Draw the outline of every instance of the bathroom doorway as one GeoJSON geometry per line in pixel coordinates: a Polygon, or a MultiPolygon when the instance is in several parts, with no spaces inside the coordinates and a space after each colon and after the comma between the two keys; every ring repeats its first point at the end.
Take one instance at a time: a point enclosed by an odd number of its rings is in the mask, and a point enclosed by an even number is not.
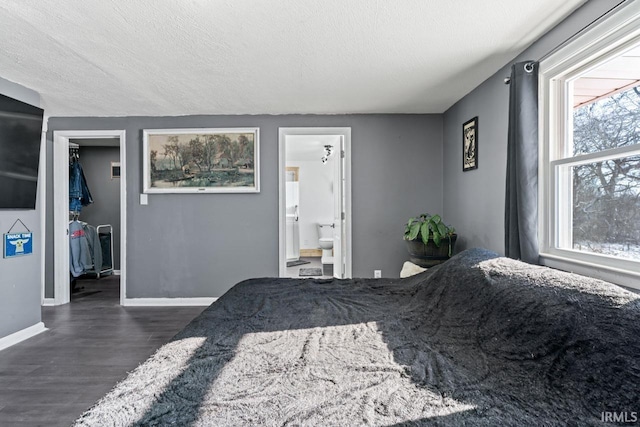
{"type": "Polygon", "coordinates": [[[350,128],[279,128],[279,202],[280,206],[279,272],[281,277],[325,277],[350,278],[352,273],[351,262],[351,201],[350,168],[350,128]]]}

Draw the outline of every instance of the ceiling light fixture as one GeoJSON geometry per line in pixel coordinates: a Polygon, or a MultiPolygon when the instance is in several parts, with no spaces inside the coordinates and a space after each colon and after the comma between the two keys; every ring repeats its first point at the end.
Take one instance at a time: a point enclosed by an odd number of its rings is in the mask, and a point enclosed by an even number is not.
{"type": "Polygon", "coordinates": [[[325,145],[324,148],[325,155],[321,157],[322,164],[326,164],[328,162],[328,158],[333,154],[333,146],[329,145],[325,145]]]}

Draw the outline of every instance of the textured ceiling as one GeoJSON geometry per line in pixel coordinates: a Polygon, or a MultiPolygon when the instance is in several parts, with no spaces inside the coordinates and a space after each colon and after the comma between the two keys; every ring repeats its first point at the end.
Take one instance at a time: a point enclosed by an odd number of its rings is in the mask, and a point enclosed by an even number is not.
{"type": "Polygon", "coordinates": [[[586,0],[376,0],[57,0],[1,0],[0,5],[0,76],[38,91],[48,116],[110,116],[143,115],[331,113],[442,113],[586,0]]]}

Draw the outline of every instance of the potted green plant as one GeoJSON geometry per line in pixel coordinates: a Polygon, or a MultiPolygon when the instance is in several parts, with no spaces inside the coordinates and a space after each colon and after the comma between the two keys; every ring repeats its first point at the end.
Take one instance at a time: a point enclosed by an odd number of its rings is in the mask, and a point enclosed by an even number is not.
{"type": "Polygon", "coordinates": [[[444,223],[439,215],[431,215],[427,213],[409,219],[405,227],[404,237],[410,256],[410,261],[422,267],[432,267],[445,261],[451,257],[457,237],[454,227],[449,226],[444,223]]]}

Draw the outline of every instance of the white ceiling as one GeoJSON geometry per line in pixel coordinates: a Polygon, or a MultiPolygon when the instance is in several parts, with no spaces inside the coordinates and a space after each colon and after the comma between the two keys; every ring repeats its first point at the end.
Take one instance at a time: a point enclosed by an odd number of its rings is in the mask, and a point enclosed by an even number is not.
{"type": "Polygon", "coordinates": [[[441,113],[499,69],[586,0],[319,0],[4,0],[0,4],[0,76],[40,92],[48,116],[111,116],[144,115],[330,113],[441,113]]]}
{"type": "Polygon", "coordinates": [[[291,135],[286,137],[286,151],[285,156],[287,161],[317,161],[320,165],[322,156],[325,154],[324,145],[338,146],[340,136],[330,135],[291,135]]]}

